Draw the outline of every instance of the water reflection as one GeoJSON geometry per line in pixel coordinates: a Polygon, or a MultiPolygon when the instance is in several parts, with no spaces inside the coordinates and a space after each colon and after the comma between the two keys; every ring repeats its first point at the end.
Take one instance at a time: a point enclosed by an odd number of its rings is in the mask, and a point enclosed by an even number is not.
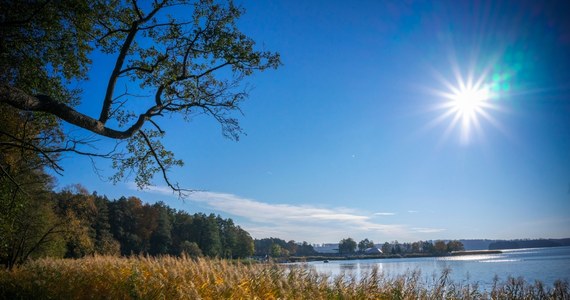
{"type": "Polygon", "coordinates": [[[338,265],[341,272],[342,273],[351,272],[359,269],[360,265],[359,263],[342,263],[338,265]]]}
{"type": "Polygon", "coordinates": [[[516,277],[523,276],[528,283],[539,280],[550,286],[558,279],[568,280],[570,275],[568,267],[570,263],[570,247],[559,247],[555,248],[528,249],[506,251],[501,254],[443,257],[435,258],[415,258],[359,260],[337,261],[331,260],[328,264],[321,261],[302,264],[306,268],[331,277],[344,276],[348,279],[352,277],[358,280],[372,272],[374,268],[378,268],[378,273],[386,277],[393,277],[403,275],[408,275],[412,272],[420,272],[424,281],[428,282],[440,276],[444,269],[451,269],[450,278],[457,283],[477,283],[483,288],[488,288],[492,286],[495,275],[501,280],[505,280],[510,276],[516,277]]]}

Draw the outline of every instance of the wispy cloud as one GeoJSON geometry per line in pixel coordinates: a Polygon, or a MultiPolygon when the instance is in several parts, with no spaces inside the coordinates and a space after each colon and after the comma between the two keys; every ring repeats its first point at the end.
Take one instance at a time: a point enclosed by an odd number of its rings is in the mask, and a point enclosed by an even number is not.
{"type": "Polygon", "coordinates": [[[347,212],[346,209],[338,208],[334,209],[326,208],[318,208],[306,205],[273,204],[262,202],[240,197],[232,194],[211,192],[196,192],[189,195],[190,200],[201,202],[205,202],[210,206],[216,209],[249,219],[254,222],[280,224],[324,224],[341,223],[345,226],[367,230],[372,230],[389,232],[400,228],[396,225],[385,225],[372,222],[368,216],[347,212]]]}
{"type": "Polygon", "coordinates": [[[445,229],[435,228],[431,228],[417,227],[415,228],[411,228],[411,230],[412,230],[419,233],[436,233],[440,232],[445,231],[445,229]]]}
{"type": "Polygon", "coordinates": [[[376,212],[378,213],[374,213],[374,215],[379,216],[391,216],[395,215],[395,213],[389,212],[376,212]]]}
{"type": "Polygon", "coordinates": [[[374,238],[383,237],[401,236],[405,231],[402,225],[384,224],[373,222],[370,216],[353,212],[345,208],[319,208],[307,205],[273,204],[254,200],[227,193],[205,192],[196,192],[189,195],[189,200],[205,203],[212,208],[243,218],[247,221],[242,225],[255,237],[265,237],[274,236],[286,239],[306,239],[311,242],[334,242],[344,237],[351,236],[355,238],[374,237],[374,238]]]}
{"type": "Polygon", "coordinates": [[[419,213],[419,211],[415,210],[408,210],[408,213],[419,213]]]}
{"type": "MultiPolygon", "coordinates": [[[[325,208],[308,205],[282,204],[269,203],[246,198],[228,193],[198,191],[189,194],[186,199],[210,207],[215,210],[229,214],[233,218],[239,219],[239,224],[256,238],[269,237],[277,237],[287,239],[306,240],[310,242],[334,242],[346,237],[351,237],[358,239],[366,237],[374,239],[396,239],[412,238],[411,236],[418,233],[431,233],[443,231],[442,229],[424,228],[411,228],[402,224],[385,224],[378,222],[374,216],[394,216],[392,212],[363,213],[345,208],[325,208]]],[[[167,187],[155,186],[147,188],[144,192],[173,196],[172,191],[167,187]]],[[[136,189],[136,184],[129,184],[129,188],[136,189]]]]}
{"type": "MultiPolygon", "coordinates": [[[[156,194],[171,196],[176,194],[175,193],[170,187],[166,186],[147,186],[146,188],[141,191],[146,192],[156,194]]],[[[129,182],[126,184],[129,189],[134,190],[139,190],[135,182],[129,182]]]]}

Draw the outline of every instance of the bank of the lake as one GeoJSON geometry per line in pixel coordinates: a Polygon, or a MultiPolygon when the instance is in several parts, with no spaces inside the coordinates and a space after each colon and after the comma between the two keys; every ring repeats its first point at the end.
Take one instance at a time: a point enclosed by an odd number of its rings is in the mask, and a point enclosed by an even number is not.
{"type": "Polygon", "coordinates": [[[392,254],[363,255],[357,254],[344,256],[342,255],[329,255],[307,256],[293,256],[285,258],[275,258],[276,261],[295,263],[301,262],[328,261],[336,261],[359,260],[393,259],[416,258],[444,257],[449,256],[462,256],[471,255],[494,254],[500,254],[503,252],[499,250],[476,250],[474,251],[456,251],[449,253],[442,254],[420,253],[392,254]]]}

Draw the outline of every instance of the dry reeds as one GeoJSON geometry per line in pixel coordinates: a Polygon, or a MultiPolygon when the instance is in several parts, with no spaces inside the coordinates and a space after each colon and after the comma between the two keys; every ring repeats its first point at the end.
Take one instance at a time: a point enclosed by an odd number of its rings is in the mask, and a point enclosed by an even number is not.
{"type": "Polygon", "coordinates": [[[359,278],[342,276],[332,278],[300,266],[294,267],[272,264],[245,263],[223,260],[164,257],[152,258],[148,257],[126,258],[96,256],[77,260],[45,259],[31,261],[10,271],[0,271],[0,297],[7,299],[277,299],[549,299],[570,299],[568,282],[558,282],[550,289],[540,283],[528,284],[523,280],[510,278],[501,283],[497,280],[491,291],[480,291],[476,284],[462,285],[449,281],[449,270],[445,270],[431,282],[423,282],[419,271],[413,271],[401,276],[387,277],[375,269],[359,278]]]}

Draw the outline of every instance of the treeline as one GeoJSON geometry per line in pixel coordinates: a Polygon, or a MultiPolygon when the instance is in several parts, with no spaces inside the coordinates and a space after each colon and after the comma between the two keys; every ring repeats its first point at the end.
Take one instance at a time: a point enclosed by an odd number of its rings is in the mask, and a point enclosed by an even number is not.
{"type": "Polygon", "coordinates": [[[351,237],[340,240],[338,250],[339,254],[352,254],[356,253],[365,254],[376,254],[380,253],[397,255],[398,254],[418,254],[422,253],[434,255],[439,255],[449,253],[455,251],[460,251],[465,250],[464,246],[461,241],[457,240],[446,241],[442,240],[430,241],[420,241],[409,243],[399,243],[398,241],[386,242],[379,248],[376,247],[373,241],[366,238],[358,243],[353,239],[351,237]]]}
{"type": "Polygon", "coordinates": [[[312,245],[309,244],[305,241],[301,243],[298,243],[293,240],[287,242],[284,240],[277,238],[266,238],[262,239],[254,239],[255,256],[260,256],[281,257],[296,256],[309,256],[318,254],[314,249],[312,245]]]}
{"type": "Polygon", "coordinates": [[[510,240],[501,240],[493,242],[489,245],[488,249],[491,250],[512,249],[531,248],[553,247],[566,246],[570,246],[570,239],[532,239],[510,240]]]}
{"type": "Polygon", "coordinates": [[[444,254],[456,251],[461,251],[465,250],[464,246],[461,241],[457,240],[446,241],[442,240],[436,240],[434,241],[420,241],[409,243],[399,243],[396,241],[389,243],[387,242],[383,244],[382,248],[382,252],[386,253],[397,254],[420,253],[434,254],[436,255],[440,254],[444,254]]]}
{"type": "Polygon", "coordinates": [[[173,209],[161,202],[153,204],[144,204],[140,199],[133,197],[110,200],[95,193],[89,194],[80,186],[60,192],[43,195],[42,199],[13,213],[12,218],[2,217],[0,263],[9,267],[22,262],[31,257],[50,256],[54,257],[77,258],[95,254],[114,255],[180,255],[184,253],[191,256],[203,256],[229,258],[239,258],[251,256],[254,250],[253,240],[247,231],[235,225],[233,221],[213,214],[208,215],[201,213],[191,214],[173,209]]]}

